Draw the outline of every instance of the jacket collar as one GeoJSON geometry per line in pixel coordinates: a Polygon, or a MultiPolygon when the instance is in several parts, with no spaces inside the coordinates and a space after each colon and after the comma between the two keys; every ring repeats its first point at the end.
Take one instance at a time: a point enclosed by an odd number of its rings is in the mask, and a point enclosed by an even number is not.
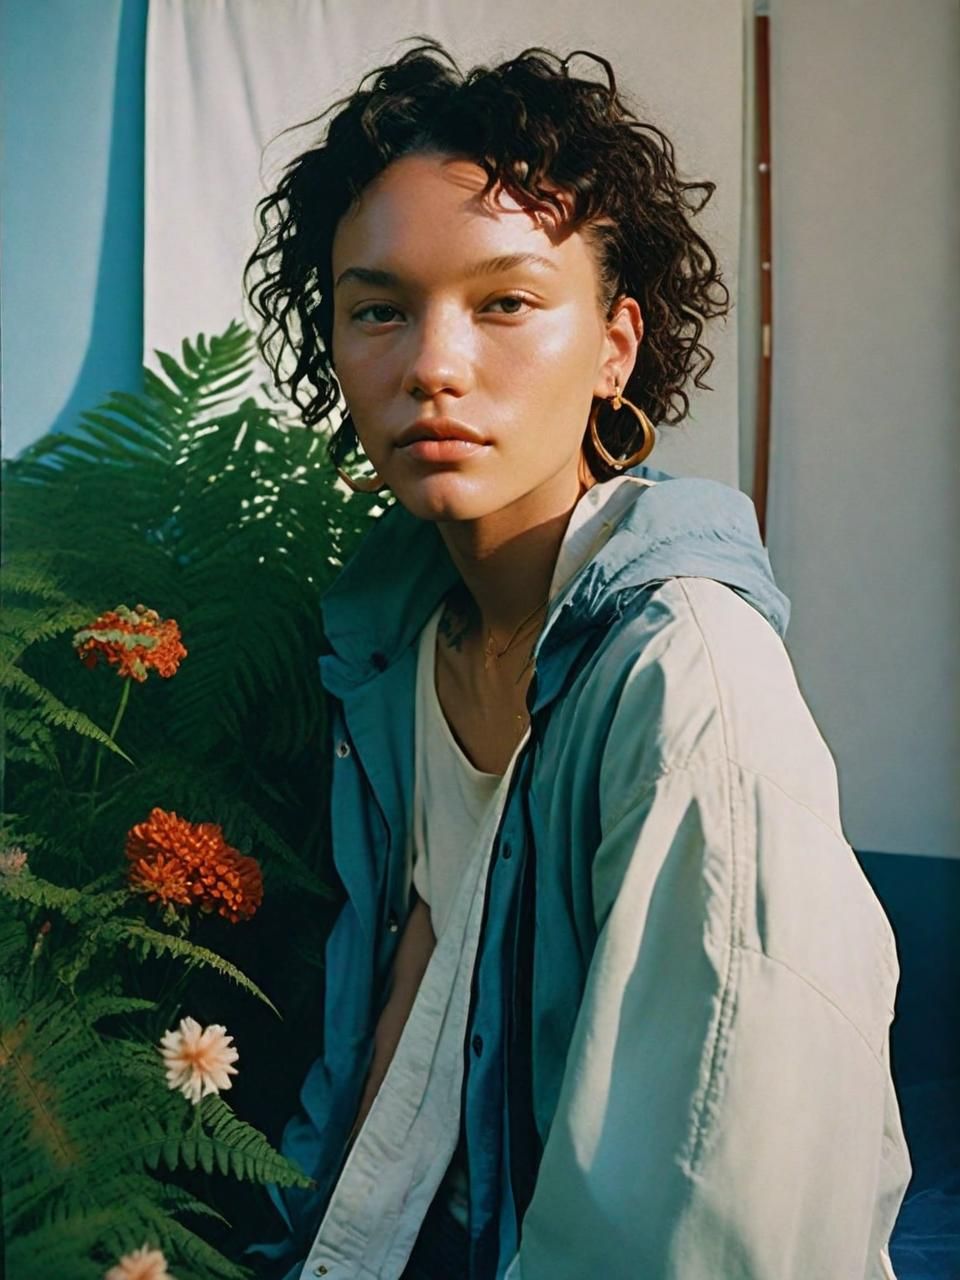
{"type": "MultiPolygon", "coordinates": [[[[649,582],[675,576],[704,576],[726,583],[744,597],[784,637],[791,605],[774,580],[767,551],[761,541],[753,502],[744,492],[713,479],[673,476],[656,468],[640,465],[587,491],[572,513],[559,551],[549,610],[537,644],[537,653],[570,637],[571,633],[604,625],[622,611],[624,600],[649,582]]],[[[337,686],[363,684],[393,663],[412,642],[458,575],[436,525],[413,516],[396,502],[373,525],[321,601],[325,635],[335,657],[324,659],[324,669],[337,668],[337,686]]]]}

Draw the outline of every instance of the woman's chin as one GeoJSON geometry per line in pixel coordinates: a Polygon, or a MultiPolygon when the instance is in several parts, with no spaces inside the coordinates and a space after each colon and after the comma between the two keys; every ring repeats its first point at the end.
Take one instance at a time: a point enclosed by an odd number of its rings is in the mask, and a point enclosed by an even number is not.
{"type": "Polygon", "coordinates": [[[416,479],[409,477],[391,486],[398,501],[415,517],[435,522],[476,520],[496,510],[503,505],[503,499],[493,492],[489,480],[482,481],[451,468],[437,470],[416,479]]]}

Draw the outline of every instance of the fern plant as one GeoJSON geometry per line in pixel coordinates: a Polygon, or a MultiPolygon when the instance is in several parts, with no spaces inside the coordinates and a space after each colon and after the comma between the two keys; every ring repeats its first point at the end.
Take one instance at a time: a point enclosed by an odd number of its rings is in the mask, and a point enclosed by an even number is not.
{"type": "Polygon", "coordinates": [[[124,944],[145,955],[152,945],[172,949],[188,965],[210,965],[266,1000],[249,979],[206,949],[141,927],[121,914],[130,896],[125,890],[76,892],[42,881],[23,868],[0,875],[0,953],[4,961],[0,987],[0,1154],[7,1275],[16,1280],[52,1273],[99,1280],[106,1266],[147,1238],[163,1249],[179,1280],[219,1277],[241,1280],[249,1275],[179,1219],[185,1213],[225,1219],[187,1189],[152,1175],[151,1170],[204,1169],[260,1182],[309,1187],[311,1180],[274,1150],[262,1133],[238,1118],[219,1097],[207,1097],[196,1110],[165,1085],[158,1052],[149,1044],[168,1015],[158,1001],[124,996],[113,952],[124,944]],[[129,1030],[104,1031],[102,1022],[127,1018],[129,1030]],[[144,1030],[137,1019],[159,1013],[144,1030]],[[38,913],[46,918],[38,931],[38,913]]]}
{"type": "Polygon", "coordinates": [[[142,394],[113,393],[71,433],[50,433],[2,468],[5,497],[0,681],[5,729],[0,849],[20,846],[30,865],[0,878],[1,1035],[0,1070],[21,1083],[2,1090],[3,1212],[11,1267],[39,1248],[47,1270],[84,1277],[76,1258],[101,1259],[140,1220],[181,1259],[177,1277],[242,1274],[200,1235],[162,1235],[159,1224],[182,1210],[203,1214],[230,1252],[238,1242],[221,1229],[238,1207],[256,1239],[275,1230],[273,1212],[247,1182],[230,1182],[229,1198],[207,1175],[213,1169],[266,1181],[296,1176],[254,1126],[245,1126],[218,1097],[202,1099],[202,1133],[184,1138],[185,1103],[156,1074],[155,1040],[183,1008],[202,1021],[228,1023],[247,1050],[233,1096],[237,1107],[274,1135],[296,1105],[296,1088],[320,1047],[323,942],[341,898],[329,857],[329,770],[324,704],[317,659],[323,648],[318,601],[379,509],[376,497],[343,493],[325,457],[325,436],[290,420],[265,386],[260,400],[238,397],[254,359],[252,334],[235,322],[222,335],[183,342],[179,360],[158,351],[159,373],[144,368],[142,394]],[[242,922],[162,909],[129,887],[123,853],[130,831],[158,807],[194,823],[217,823],[230,847],[262,866],[263,902],[255,916],[242,922]],[[72,639],[120,604],[138,603],[177,621],[187,651],[174,678],[134,682],[80,663],[72,639]],[[130,1179],[121,1195],[109,1134],[135,1135],[139,1155],[123,1157],[130,1179]],[[188,1188],[159,1178],[163,1163],[194,1181],[188,1188]],[[77,1048],[76,1064],[53,1032],[58,1020],[77,1048]],[[101,1098],[97,1117],[87,1115],[85,1099],[101,1098]],[[8,1140],[22,1154],[7,1165],[8,1140]],[[124,1034],[103,1027],[124,1018],[124,1034]],[[21,1179],[42,1191],[32,1199],[21,1179]]]}

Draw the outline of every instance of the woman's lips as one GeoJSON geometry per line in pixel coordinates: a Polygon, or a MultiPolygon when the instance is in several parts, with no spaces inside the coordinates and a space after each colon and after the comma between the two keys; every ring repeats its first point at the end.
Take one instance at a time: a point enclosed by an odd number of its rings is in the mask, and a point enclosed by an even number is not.
{"type": "Polygon", "coordinates": [[[453,437],[446,438],[422,438],[401,447],[401,451],[416,459],[433,462],[456,461],[479,451],[488,446],[479,442],[453,437]]]}

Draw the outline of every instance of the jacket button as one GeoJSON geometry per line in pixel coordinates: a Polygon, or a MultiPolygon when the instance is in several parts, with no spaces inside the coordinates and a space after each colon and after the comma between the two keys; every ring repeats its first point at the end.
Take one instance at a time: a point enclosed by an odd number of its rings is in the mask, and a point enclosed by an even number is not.
{"type": "Polygon", "coordinates": [[[345,740],[341,739],[336,746],[336,753],[338,757],[343,758],[350,754],[350,746],[345,740]]]}
{"type": "Polygon", "coordinates": [[[472,1043],[472,1047],[475,1053],[478,1057],[481,1056],[483,1048],[483,1038],[478,1034],[473,1037],[472,1043]]]}
{"type": "Polygon", "coordinates": [[[314,1268],[313,1273],[315,1276],[320,1277],[324,1276],[328,1274],[328,1269],[325,1265],[321,1264],[314,1268]]]}
{"type": "Polygon", "coordinates": [[[388,917],[387,924],[388,930],[392,933],[396,933],[399,928],[399,922],[396,913],[391,911],[388,917]]]}
{"type": "Polygon", "coordinates": [[[379,671],[384,671],[387,665],[388,665],[386,656],[381,652],[378,651],[371,654],[370,662],[379,671]]]}
{"type": "Polygon", "coordinates": [[[502,856],[504,860],[509,860],[512,855],[512,848],[509,841],[505,841],[502,846],[502,856]]]}

